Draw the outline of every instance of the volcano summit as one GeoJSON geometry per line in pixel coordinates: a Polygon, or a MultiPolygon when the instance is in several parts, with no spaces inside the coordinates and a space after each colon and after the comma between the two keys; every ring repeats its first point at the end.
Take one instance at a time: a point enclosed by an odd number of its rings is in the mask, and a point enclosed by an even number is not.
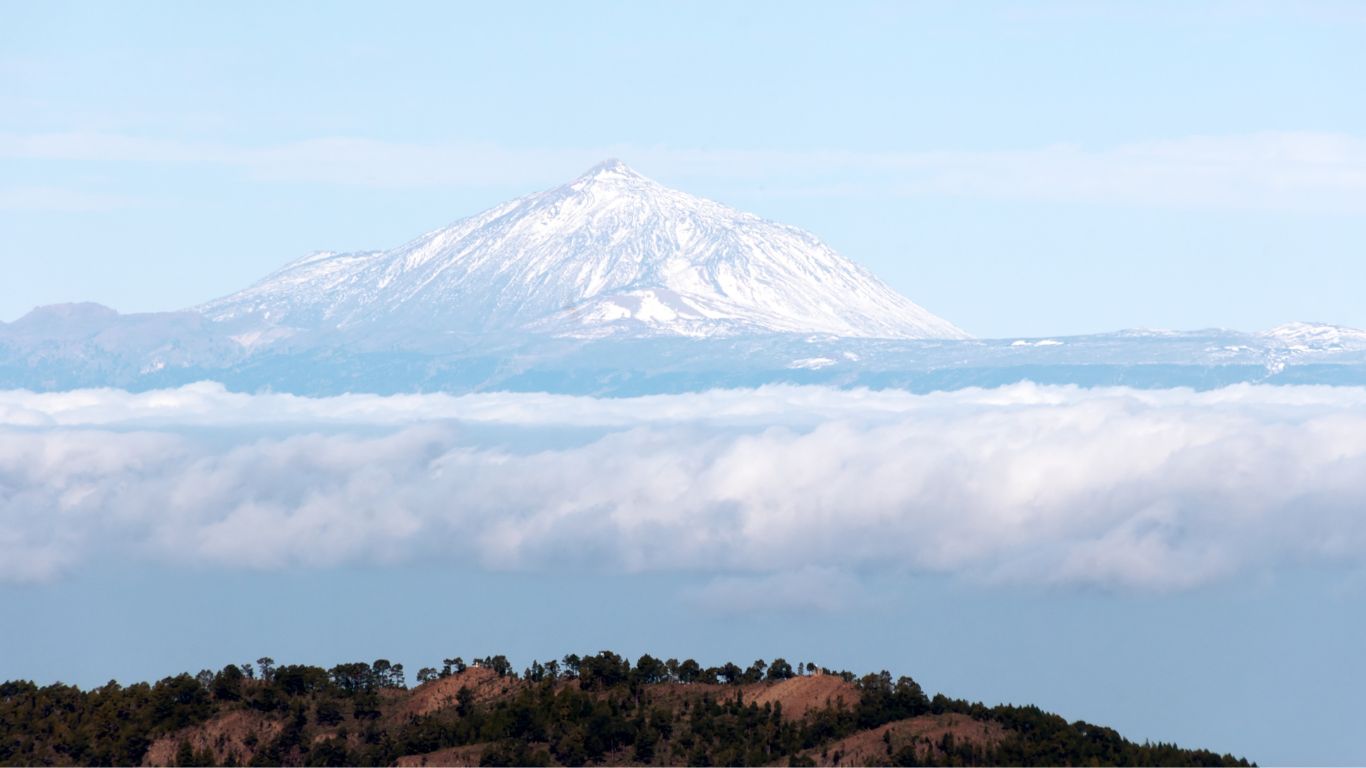
{"type": "Polygon", "coordinates": [[[363,334],[368,330],[470,334],[527,332],[577,338],[681,336],[720,337],[759,333],[811,333],[847,337],[907,339],[963,339],[967,333],[914,304],[809,233],[666,187],[611,159],[563,186],[510,201],[387,251],[352,253],[319,252],[296,261],[248,288],[195,309],[211,319],[277,339],[299,329],[363,334]]]}

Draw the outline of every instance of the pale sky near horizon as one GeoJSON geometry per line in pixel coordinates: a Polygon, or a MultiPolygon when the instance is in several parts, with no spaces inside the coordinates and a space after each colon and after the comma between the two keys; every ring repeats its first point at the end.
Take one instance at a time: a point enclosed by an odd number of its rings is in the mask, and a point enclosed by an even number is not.
{"type": "Polygon", "coordinates": [[[387,248],[506,199],[562,183],[609,154],[664,183],[813,231],[917,302],[979,336],[1060,335],[1133,327],[1262,329],[1295,319],[1366,326],[1357,288],[1366,278],[1366,101],[1358,95],[1365,62],[1366,7],[1332,2],[1089,3],[1024,3],[468,4],[363,5],[0,3],[0,289],[0,321],[14,320],[35,305],[89,299],[126,311],[175,310],[236,290],[310,250],[387,248]]]}

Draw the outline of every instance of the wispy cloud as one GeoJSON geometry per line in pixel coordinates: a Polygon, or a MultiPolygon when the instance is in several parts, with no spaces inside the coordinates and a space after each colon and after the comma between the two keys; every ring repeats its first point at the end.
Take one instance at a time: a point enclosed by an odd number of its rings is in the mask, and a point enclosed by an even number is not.
{"type": "Polygon", "coordinates": [[[80,213],[113,211],[141,205],[142,201],[129,196],[98,193],[67,187],[39,185],[28,186],[0,187],[0,211],[49,212],[80,213]]]}
{"type": "Polygon", "coordinates": [[[258,147],[92,133],[0,134],[0,157],[217,166],[263,182],[402,187],[490,185],[544,186],[561,180],[607,156],[620,156],[647,172],[668,180],[704,179],[711,182],[762,183],[776,194],[946,196],[997,199],[1059,201],[1171,207],[1335,212],[1366,211],[1366,138],[1348,134],[1313,132],[1269,132],[1248,134],[1196,136],[1102,147],[1062,144],[1013,150],[884,152],[704,150],[625,145],[563,149],[514,148],[490,144],[410,144],[351,137],[326,137],[258,147]]]}
{"type": "Polygon", "coordinates": [[[328,398],[230,394],[213,385],[139,394],[100,390],[44,395],[14,391],[0,394],[0,579],[47,580],[100,556],[256,568],[315,567],[455,558],[495,569],[697,570],[728,574],[701,597],[725,603],[759,598],[781,603],[794,594],[776,574],[836,574],[888,568],[1012,582],[1098,585],[1129,589],[1181,589],[1293,563],[1361,563],[1366,552],[1366,389],[1239,387],[1203,392],[1020,386],[933,395],[785,387],[628,399],[503,394],[328,398]]]}

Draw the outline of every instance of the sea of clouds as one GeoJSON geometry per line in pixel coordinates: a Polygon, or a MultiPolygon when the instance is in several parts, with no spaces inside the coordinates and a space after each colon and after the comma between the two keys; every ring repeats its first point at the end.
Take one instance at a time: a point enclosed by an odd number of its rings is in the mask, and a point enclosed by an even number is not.
{"type": "Polygon", "coordinates": [[[1358,565],[1366,558],[1366,388],[1239,386],[1204,392],[1020,385],[932,394],[782,386],[618,399],[532,394],[295,396],[233,393],[207,383],[160,391],[0,392],[0,582],[43,582],[99,560],[259,569],[448,561],[491,570],[683,571],[721,574],[697,598],[727,594],[749,584],[842,600],[847,574],[876,569],[957,576],[983,581],[1171,591],[1304,563],[1358,565]]]}

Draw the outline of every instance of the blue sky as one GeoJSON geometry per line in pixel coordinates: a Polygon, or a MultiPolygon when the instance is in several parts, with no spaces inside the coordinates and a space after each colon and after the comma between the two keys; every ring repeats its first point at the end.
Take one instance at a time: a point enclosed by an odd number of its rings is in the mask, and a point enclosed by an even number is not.
{"type": "Polygon", "coordinates": [[[792,4],[422,4],[329,6],[13,3],[0,8],[0,249],[8,278],[0,288],[0,319],[12,320],[36,304],[93,299],[126,311],[177,309],[236,289],[309,250],[388,247],[515,195],[561,183],[609,154],[666,183],[812,230],[916,301],[979,336],[1055,335],[1135,327],[1260,329],[1298,318],[1366,327],[1356,288],[1366,277],[1366,107],[1358,95],[1366,12],[1353,3],[1168,3],[792,4]]]}
{"type": "MultiPolygon", "coordinates": [[[[720,661],[784,655],[862,671],[887,667],[957,697],[1036,704],[1145,738],[1232,751],[1265,762],[1366,762],[1358,687],[1366,672],[1363,390],[1234,388],[1207,393],[1031,389],[925,398],[883,392],[890,405],[828,390],[737,393],[662,401],[370,399],[310,402],[194,386],[155,395],[0,393],[0,480],[11,486],[0,536],[0,613],[23,617],[24,631],[0,631],[0,678],[131,680],[261,656],[311,664],[387,656],[416,669],[452,653],[529,658],[604,647],[720,661]]],[[[1261,329],[1299,318],[1366,327],[1366,99],[1366,7],[1352,2],[384,4],[0,3],[0,322],[47,303],[93,299],[124,311],[175,310],[237,289],[310,250],[384,248],[514,196],[555,185],[612,155],[665,183],[811,230],[925,307],[979,336],[1064,335],[1136,327],[1261,329]]]]}

